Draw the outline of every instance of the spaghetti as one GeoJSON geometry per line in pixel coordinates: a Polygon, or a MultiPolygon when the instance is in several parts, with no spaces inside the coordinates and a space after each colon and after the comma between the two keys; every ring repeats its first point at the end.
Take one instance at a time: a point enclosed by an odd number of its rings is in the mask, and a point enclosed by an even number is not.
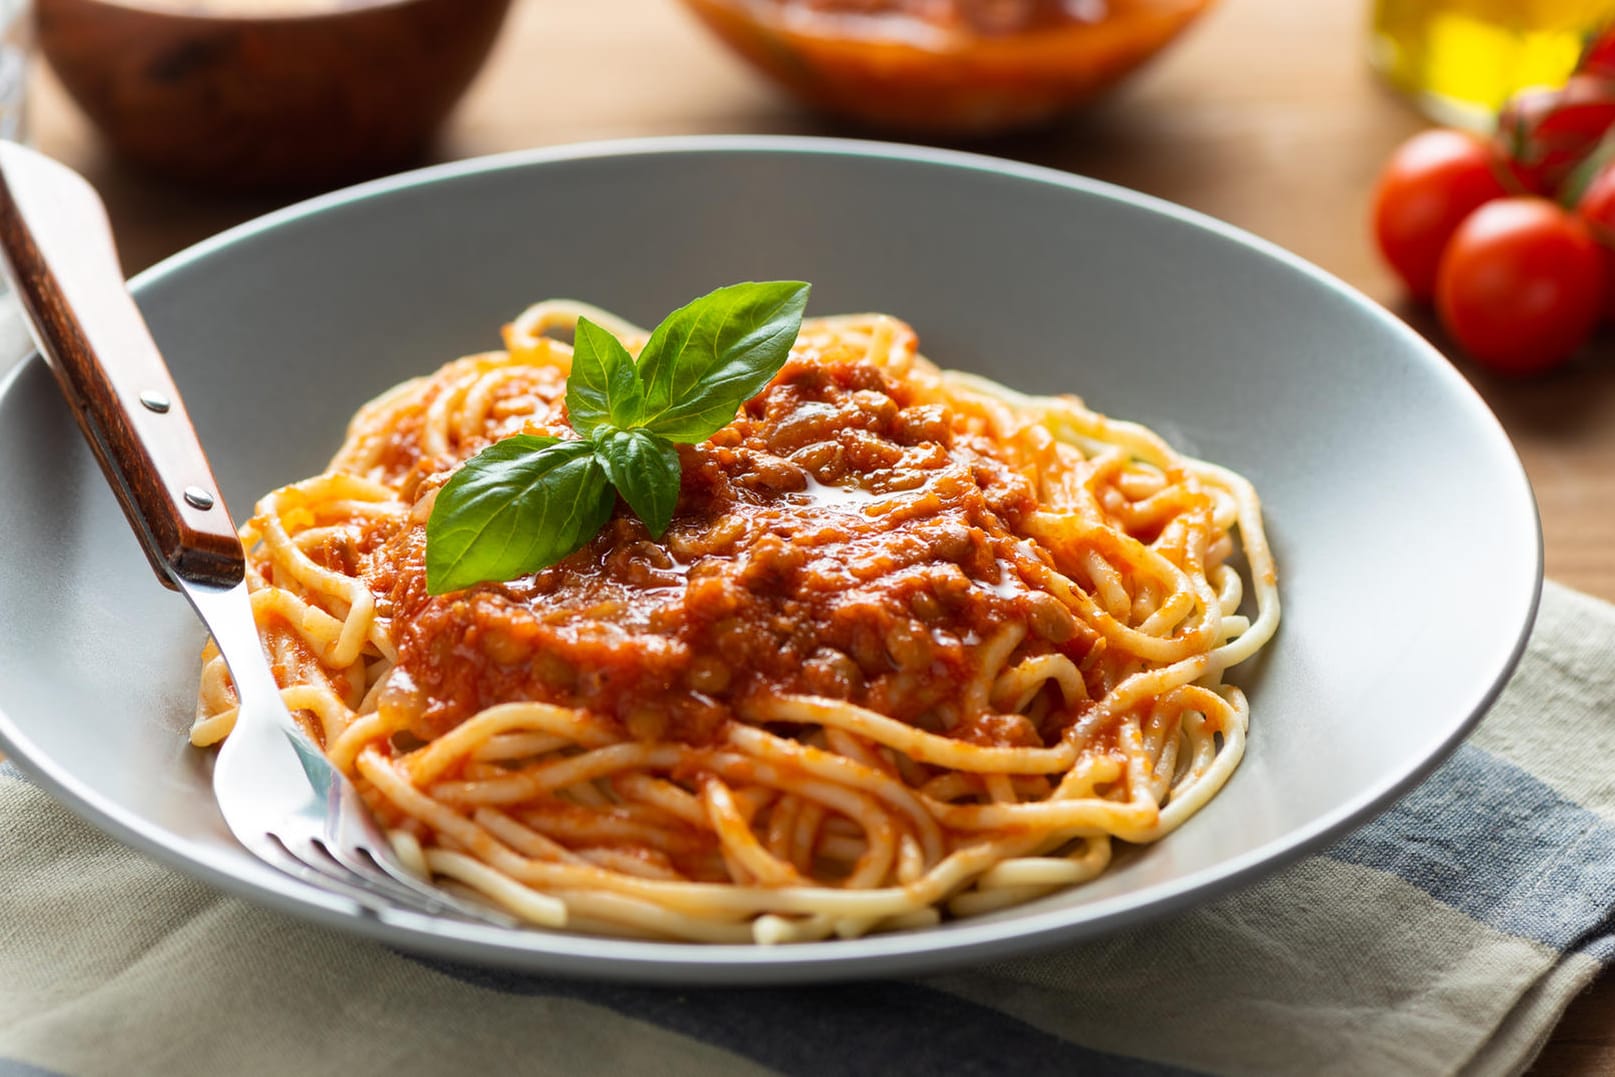
{"type": "MultiPolygon", "coordinates": [[[[542,302],[505,329],[507,351],[470,356],[397,387],[361,409],[327,472],[268,494],[243,529],[255,615],[288,708],[363,793],[403,860],[423,874],[473,891],[536,925],[661,939],[777,943],[917,927],[1027,901],[1103,873],[1115,842],[1150,843],[1180,826],[1222,787],[1243,754],[1249,714],[1245,696],[1221,677],[1272,637],[1280,610],[1256,492],[1229,470],[1181,457],[1146,428],[1097,416],[1072,397],[1032,397],[925,361],[909,326],[879,314],[808,320],[779,376],[705,444],[680,447],[683,483],[672,525],[659,541],[625,508],[571,558],[523,578],[432,596],[424,583],[425,520],[454,467],[494,441],[520,432],[570,437],[563,407],[571,347],[554,337],[586,314],[638,352],[644,331],[581,303],[542,302]]],[[[207,746],[228,735],[237,706],[227,669],[211,643],[205,652],[193,744],[207,746]]]]}

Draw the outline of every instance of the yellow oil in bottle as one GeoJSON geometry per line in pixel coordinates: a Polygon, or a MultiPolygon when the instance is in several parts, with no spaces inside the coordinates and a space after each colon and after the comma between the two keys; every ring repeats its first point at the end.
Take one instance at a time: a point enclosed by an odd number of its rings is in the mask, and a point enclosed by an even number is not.
{"type": "Polygon", "coordinates": [[[1615,22],[1615,0],[1374,0],[1369,56],[1373,65],[1390,84],[1410,96],[1428,115],[1440,122],[1489,129],[1497,111],[1516,90],[1533,86],[1559,86],[1570,76],[1587,38],[1615,22]]]}

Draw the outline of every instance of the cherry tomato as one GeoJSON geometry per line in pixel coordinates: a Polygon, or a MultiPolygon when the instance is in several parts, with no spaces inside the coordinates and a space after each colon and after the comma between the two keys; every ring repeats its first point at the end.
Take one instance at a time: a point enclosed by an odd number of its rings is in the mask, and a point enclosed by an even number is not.
{"type": "Polygon", "coordinates": [[[1417,134],[1395,150],[1381,174],[1373,197],[1372,222],[1380,251],[1414,297],[1423,300],[1434,295],[1440,257],[1455,229],[1477,206],[1508,194],[1497,177],[1494,154],[1483,140],[1464,132],[1437,128],[1417,134]]]}
{"type": "Polygon", "coordinates": [[[1600,246],[1604,270],[1605,295],[1604,302],[1604,317],[1615,323],[1615,162],[1611,162],[1596,173],[1582,194],[1576,210],[1600,246]]]}
{"type": "Polygon", "coordinates": [[[1615,82],[1589,74],[1577,74],[1560,90],[1527,90],[1513,96],[1499,117],[1495,144],[1516,189],[1552,197],[1569,174],[1596,146],[1615,122],[1615,82]]]}
{"type": "Polygon", "coordinates": [[[1577,67],[1577,72],[1591,74],[1608,79],[1615,79],[1615,29],[1611,29],[1589,42],[1583,52],[1577,67]]]}
{"type": "Polygon", "coordinates": [[[1521,375],[1545,371],[1568,359],[1589,337],[1599,317],[1604,287],[1600,250],[1584,222],[1545,198],[1514,197],[1491,202],[1474,211],[1455,232],[1439,267],[1436,308],[1446,329],[1477,362],[1501,373],[1521,375]]]}

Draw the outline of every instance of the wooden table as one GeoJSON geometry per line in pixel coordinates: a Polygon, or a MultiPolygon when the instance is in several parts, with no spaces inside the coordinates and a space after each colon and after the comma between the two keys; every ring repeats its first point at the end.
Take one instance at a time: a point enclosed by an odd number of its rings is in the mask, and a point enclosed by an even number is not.
{"type": "MultiPolygon", "coordinates": [[[[1101,107],[1056,131],[967,147],[1091,175],[1179,202],[1241,226],[1309,258],[1433,332],[1426,315],[1402,308],[1395,284],[1370,247],[1364,224],[1369,188],[1387,152],[1423,122],[1375,84],[1361,61],[1366,0],[1225,0],[1177,46],[1101,107]]],[[[613,0],[608,5],[557,0],[518,0],[503,39],[442,139],[436,154],[444,159],[585,139],[700,132],[847,133],[799,112],[709,39],[672,0],[613,0]]],[[[1505,383],[1462,366],[1500,417],[1521,453],[1540,502],[1550,577],[1615,601],[1615,342],[1606,336],[1593,353],[1557,376],[1531,383],[1505,383]]],[[[285,199],[228,197],[179,190],[128,172],[109,158],[47,70],[39,72],[32,124],[38,147],[87,173],[106,197],[130,272],[285,199]]],[[[1534,1074],[1615,1072],[1615,977],[1607,977],[1576,1004],[1541,1056],[1534,1074]]]]}

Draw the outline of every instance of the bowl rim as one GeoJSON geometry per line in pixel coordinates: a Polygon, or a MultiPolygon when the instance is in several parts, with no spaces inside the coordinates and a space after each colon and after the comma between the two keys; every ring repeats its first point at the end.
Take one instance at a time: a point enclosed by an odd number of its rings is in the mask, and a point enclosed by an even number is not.
{"type": "MultiPolygon", "coordinates": [[[[13,762],[80,818],[148,856],[250,902],[416,952],[463,961],[533,969],[535,958],[544,958],[543,974],[652,983],[780,984],[918,973],[1004,957],[1138,925],[1227,894],[1294,862],[1382,811],[1430,774],[1474,728],[1501,692],[1524,652],[1543,590],[1543,547],[1540,517],[1523,465],[1500,423],[1477,392],[1446,358],[1407,324],[1348,284],[1280,246],[1210,216],[1131,189],[1054,169],[959,151],[855,139],[762,135],[683,135],[596,141],[528,149],[433,165],[322,194],[234,226],[168,257],[131,278],[135,296],[217,253],[267,231],[357,202],[466,177],[562,162],[688,154],[828,155],[940,166],[1050,185],[1153,212],[1252,249],[1347,300],[1360,314],[1401,341],[1445,383],[1454,401],[1499,440],[1510,466],[1510,509],[1529,512],[1530,578],[1509,578],[1513,588],[1498,601],[1518,613],[1520,622],[1506,656],[1469,711],[1409,766],[1387,769],[1379,780],[1327,813],[1263,846],[1167,882],[1071,908],[1028,913],[997,920],[950,922],[943,937],[935,929],[778,946],[641,941],[542,931],[513,936],[503,929],[440,920],[404,913],[379,919],[355,914],[347,903],[287,878],[285,887],[271,887],[231,872],[175,845],[164,830],[100,796],[52,759],[32,757],[12,720],[0,708],[0,745],[9,748],[13,762]]],[[[0,380],[2,399],[39,357],[36,352],[0,380]]]]}
{"type": "MultiPolygon", "coordinates": [[[[271,10],[193,9],[181,5],[184,0],[71,0],[87,7],[111,9],[133,16],[169,22],[195,30],[210,26],[237,28],[248,26],[311,24],[316,30],[333,21],[373,16],[390,10],[424,6],[435,2],[459,4],[467,0],[363,0],[359,6],[339,6],[333,3],[323,9],[276,11],[271,10]]],[[[50,4],[61,0],[35,0],[35,4],[50,4]]],[[[490,0],[495,3],[509,3],[511,0],[490,0]]]]}
{"type": "Polygon", "coordinates": [[[713,9],[751,21],[756,26],[806,40],[906,49],[940,58],[955,58],[975,50],[1014,53],[1050,42],[1059,43],[1085,36],[1108,22],[1125,20],[1131,23],[1171,19],[1166,32],[1145,53],[1146,58],[1165,47],[1220,0],[1154,0],[1130,4],[1121,14],[1110,10],[1096,20],[1073,18],[1059,23],[995,33],[935,24],[922,15],[909,12],[820,11],[797,9],[769,0],[682,0],[703,21],[713,9]]]}

